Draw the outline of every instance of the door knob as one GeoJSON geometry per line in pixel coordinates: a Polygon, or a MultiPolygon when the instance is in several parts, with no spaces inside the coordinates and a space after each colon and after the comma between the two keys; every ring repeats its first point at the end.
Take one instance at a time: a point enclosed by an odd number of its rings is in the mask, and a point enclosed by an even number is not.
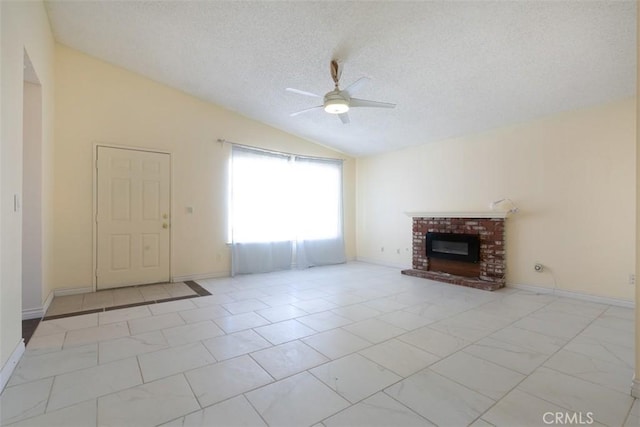
{"type": "Polygon", "coordinates": [[[164,222],[162,225],[163,230],[164,229],[167,229],[168,227],[168,223],[164,222]]]}

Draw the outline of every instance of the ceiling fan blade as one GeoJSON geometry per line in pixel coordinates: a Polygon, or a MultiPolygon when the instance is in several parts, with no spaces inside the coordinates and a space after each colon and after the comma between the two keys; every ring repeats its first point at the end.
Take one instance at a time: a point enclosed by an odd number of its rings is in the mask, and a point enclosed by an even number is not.
{"type": "Polygon", "coordinates": [[[354,98],[351,98],[349,102],[349,107],[364,107],[387,108],[395,108],[397,104],[383,102],[373,101],[354,98]]]}
{"type": "Polygon", "coordinates": [[[348,124],[350,123],[350,119],[348,115],[348,113],[342,113],[338,115],[343,124],[348,124]]]}
{"type": "Polygon", "coordinates": [[[345,89],[342,91],[347,93],[350,97],[362,88],[370,79],[371,78],[366,77],[362,77],[354,82],[345,89]]]}
{"type": "Polygon", "coordinates": [[[316,106],[298,111],[290,114],[291,117],[297,116],[297,115],[311,111],[317,109],[324,108],[323,104],[319,106],[316,106]]]}
{"type": "Polygon", "coordinates": [[[285,90],[290,92],[313,97],[321,98],[323,97],[314,93],[309,92],[296,89],[292,88],[286,88],[285,90]]]}

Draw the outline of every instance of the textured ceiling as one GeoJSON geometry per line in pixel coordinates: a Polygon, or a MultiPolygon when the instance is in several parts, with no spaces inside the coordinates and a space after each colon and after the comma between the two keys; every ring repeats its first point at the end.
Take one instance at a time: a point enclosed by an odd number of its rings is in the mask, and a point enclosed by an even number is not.
{"type": "Polygon", "coordinates": [[[54,34],[58,42],[280,129],[355,156],[370,155],[471,133],[572,109],[586,107],[635,95],[636,57],[636,1],[485,1],[355,2],[189,1],[155,2],[137,1],[49,1],[47,7],[54,34]],[[319,100],[284,91],[287,86],[323,95],[333,88],[328,66],[333,57],[343,63],[342,88],[364,75],[372,79],[356,96],[360,98],[397,103],[394,110],[360,108],[350,110],[351,123],[345,126],[336,117],[318,110],[291,118],[290,113],[319,104],[319,100]]]}

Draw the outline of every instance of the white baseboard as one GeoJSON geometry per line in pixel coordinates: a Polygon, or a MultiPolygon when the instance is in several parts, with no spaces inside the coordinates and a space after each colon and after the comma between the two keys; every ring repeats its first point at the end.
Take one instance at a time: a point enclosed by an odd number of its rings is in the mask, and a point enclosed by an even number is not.
{"type": "Polygon", "coordinates": [[[631,396],[635,397],[636,398],[640,398],[640,379],[638,378],[634,378],[632,381],[631,392],[631,396]]]}
{"type": "Polygon", "coordinates": [[[46,310],[42,307],[38,307],[40,308],[24,309],[22,311],[22,320],[28,320],[32,319],[41,318],[43,317],[46,310]]]}
{"type": "Polygon", "coordinates": [[[507,287],[529,291],[542,294],[552,294],[558,296],[598,303],[629,308],[635,308],[635,301],[616,298],[593,295],[580,292],[570,291],[555,288],[551,288],[532,285],[520,284],[506,284],[507,287]]]}
{"type": "Polygon", "coordinates": [[[363,262],[365,263],[388,267],[402,269],[411,269],[412,267],[405,264],[393,263],[370,258],[366,257],[357,257],[355,260],[359,262],[363,262]]]}
{"type": "Polygon", "coordinates": [[[54,292],[52,290],[49,294],[44,303],[42,307],[38,307],[30,309],[22,309],[22,320],[26,320],[45,317],[44,316],[53,300],[54,296],[54,292]]]}
{"type": "Polygon", "coordinates": [[[66,296],[80,294],[89,293],[93,292],[93,288],[91,287],[83,287],[81,288],[76,288],[58,289],[54,290],[53,295],[57,297],[60,296],[66,296]]]}
{"type": "Polygon", "coordinates": [[[188,275],[175,276],[171,278],[171,281],[175,283],[178,282],[201,280],[205,279],[216,278],[221,278],[230,277],[230,272],[215,272],[211,273],[196,274],[188,275]]]}
{"type": "Polygon", "coordinates": [[[5,364],[0,371],[0,392],[3,391],[17,365],[25,351],[25,347],[24,340],[21,338],[18,344],[14,350],[5,364]]]}

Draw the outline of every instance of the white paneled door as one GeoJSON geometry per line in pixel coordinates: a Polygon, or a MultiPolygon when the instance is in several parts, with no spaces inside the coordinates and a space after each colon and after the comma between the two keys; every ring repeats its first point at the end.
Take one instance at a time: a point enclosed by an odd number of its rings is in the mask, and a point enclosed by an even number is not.
{"type": "Polygon", "coordinates": [[[97,265],[96,277],[97,289],[113,288],[147,283],[168,282],[170,275],[170,154],[98,146],[97,153],[97,265]]]}

